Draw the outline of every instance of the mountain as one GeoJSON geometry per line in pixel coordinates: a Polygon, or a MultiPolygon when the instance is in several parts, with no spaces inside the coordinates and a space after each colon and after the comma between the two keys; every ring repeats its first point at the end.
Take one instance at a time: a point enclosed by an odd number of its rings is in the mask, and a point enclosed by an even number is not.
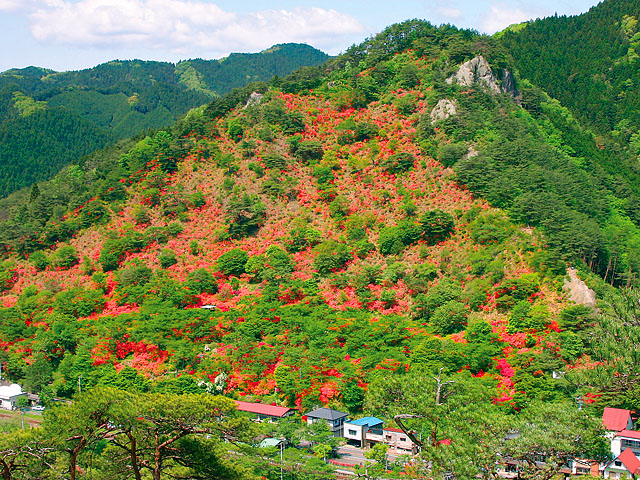
{"type": "MultiPolygon", "coordinates": [[[[637,293],[620,298],[615,287],[636,285],[640,270],[638,218],[633,217],[634,191],[612,181],[607,162],[617,158],[561,103],[518,73],[503,39],[413,19],[391,27],[316,68],[306,66],[272,82],[248,84],[191,111],[170,128],[120,142],[83,158],[48,181],[2,200],[0,292],[0,331],[2,374],[49,399],[94,389],[97,396],[74,397],[90,412],[103,387],[116,387],[151,402],[181,404],[175,394],[204,392],[292,407],[303,413],[320,405],[342,409],[354,416],[374,415],[422,440],[423,451],[415,467],[415,475],[466,478],[493,474],[505,454],[549,478],[563,469],[565,458],[601,458],[606,447],[597,416],[603,406],[638,408],[637,293]],[[587,305],[570,302],[564,283],[590,299],[587,305]],[[556,453],[542,465],[536,457],[548,448],[556,453]]],[[[148,415],[133,414],[99,424],[129,425],[132,436],[156,418],[153,407],[148,415]]],[[[80,461],[106,474],[116,443],[80,461]]],[[[293,435],[291,424],[259,431],[265,435],[293,435]]],[[[114,456],[113,464],[128,472],[132,455],[114,456]]],[[[49,421],[65,432],[64,421],[54,413],[49,421]]],[[[332,449],[328,443],[314,452],[321,457],[332,449]]],[[[249,454],[230,455],[250,465],[249,454]]]]}
{"type": "Polygon", "coordinates": [[[82,156],[104,147],[107,143],[130,137],[144,131],[169,126],[190,109],[208,102],[215,96],[224,94],[251,81],[268,80],[274,76],[283,76],[302,66],[318,65],[328,59],[327,55],[307,45],[297,44],[282,44],[255,54],[233,54],[221,60],[188,60],[177,64],[142,61],[114,61],[89,69],[71,72],[57,72],[35,67],[8,70],[0,74],[0,197],[37,181],[50,178],[63,166],[82,156]]]}

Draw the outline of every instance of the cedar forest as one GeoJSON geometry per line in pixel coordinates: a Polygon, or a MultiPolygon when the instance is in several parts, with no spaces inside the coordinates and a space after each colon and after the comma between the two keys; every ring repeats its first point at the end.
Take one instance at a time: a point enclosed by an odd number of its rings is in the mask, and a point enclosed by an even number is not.
{"type": "MultiPolygon", "coordinates": [[[[231,399],[289,406],[303,414],[319,405],[381,418],[394,426],[394,415],[409,415],[406,426],[425,443],[413,462],[360,472],[371,477],[493,478],[501,455],[522,461],[521,479],[552,479],[572,456],[602,457],[607,451],[599,418],[604,406],[640,409],[640,304],[640,181],[637,113],[618,92],[636,90],[640,7],[635,2],[609,0],[576,18],[554,17],[512,27],[492,37],[414,19],[394,26],[318,66],[307,65],[285,76],[241,86],[189,112],[170,128],[143,133],[76,159],[53,177],[0,200],[5,213],[0,225],[0,362],[3,376],[38,394],[48,407],[41,428],[9,430],[0,440],[2,478],[280,478],[279,452],[252,447],[267,434],[310,442],[310,453],[287,447],[284,460],[286,478],[326,478],[331,468],[322,460],[336,443],[328,432],[296,421],[265,425],[251,422],[237,412],[231,399]],[[586,72],[598,37],[575,43],[575,58],[547,39],[579,35],[596,24],[616,39],[598,47],[598,70],[613,76],[605,96],[573,95],[572,71],[586,72]],[[491,64],[497,87],[478,81],[468,86],[451,80],[462,64],[480,56],[491,64]],[[597,307],[572,303],[562,285],[568,273],[577,274],[597,294],[597,307]],[[70,405],[54,406],[53,398],[74,400],[70,405]],[[545,451],[547,464],[536,463],[535,454],[545,451]]],[[[579,75],[588,92],[603,76],[579,75]]]]}

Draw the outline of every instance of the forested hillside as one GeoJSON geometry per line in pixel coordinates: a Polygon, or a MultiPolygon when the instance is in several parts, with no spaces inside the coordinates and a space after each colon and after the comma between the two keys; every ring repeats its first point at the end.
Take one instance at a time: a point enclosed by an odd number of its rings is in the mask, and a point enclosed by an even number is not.
{"type": "MultiPolygon", "coordinates": [[[[49,401],[53,397],[76,398],[73,407],[51,409],[34,444],[51,447],[43,457],[61,471],[90,471],[97,479],[151,467],[165,451],[153,445],[182,427],[162,471],[175,478],[235,478],[251,478],[248,468],[268,478],[280,478],[270,459],[244,449],[268,433],[293,439],[297,423],[247,432],[226,397],[289,406],[302,414],[318,406],[338,408],[353,416],[374,415],[420,439],[422,451],[403,472],[417,478],[493,478],[506,456],[518,462],[521,478],[554,478],[571,458],[605,459],[607,447],[598,417],[605,405],[638,409],[638,294],[633,292],[640,272],[638,198],[633,188],[613,175],[614,152],[603,152],[597,138],[566,107],[531,82],[520,78],[502,39],[414,20],[392,26],[318,68],[303,68],[269,83],[255,82],[194,109],[173,126],[92,153],[49,180],[4,200],[0,237],[4,261],[0,269],[0,358],[3,374],[49,401]],[[563,287],[569,266],[596,291],[599,306],[572,303],[563,287]],[[147,458],[130,454],[139,440],[147,458]],[[206,424],[204,408],[216,412],[215,421],[206,424]]],[[[301,454],[288,459],[292,478],[323,478],[324,458],[334,444],[307,432],[318,462],[310,466],[301,454]]]]}
{"type": "Polygon", "coordinates": [[[143,61],[113,61],[90,69],[72,72],[56,72],[34,67],[9,70],[0,74],[0,196],[30,185],[35,181],[51,178],[62,166],[111,142],[130,137],[148,129],[156,129],[169,126],[190,109],[206,103],[216,96],[224,94],[251,81],[267,80],[275,76],[283,76],[302,66],[322,64],[329,56],[309,46],[298,44],[283,44],[255,54],[233,54],[221,60],[189,60],[177,64],[143,61]]]}
{"type": "MultiPolygon", "coordinates": [[[[508,29],[498,35],[515,59],[515,65],[523,77],[528,79],[569,108],[579,118],[602,133],[614,132],[625,144],[640,126],[640,84],[638,80],[640,45],[640,30],[637,23],[640,18],[640,4],[634,0],[605,0],[585,14],[570,17],[556,16],[529,22],[514,29],[508,29]]],[[[640,136],[635,136],[632,149],[634,155],[640,154],[640,136]]]]}

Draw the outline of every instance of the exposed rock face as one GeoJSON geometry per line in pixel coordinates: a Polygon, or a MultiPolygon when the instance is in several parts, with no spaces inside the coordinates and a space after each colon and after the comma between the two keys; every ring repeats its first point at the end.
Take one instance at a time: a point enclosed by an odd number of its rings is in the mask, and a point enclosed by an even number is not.
{"type": "Polygon", "coordinates": [[[475,149],[473,145],[470,145],[468,151],[464,158],[467,159],[473,158],[479,155],[479,152],[475,149]]]}
{"type": "Polygon", "coordinates": [[[503,69],[502,72],[502,91],[510,95],[515,98],[519,96],[520,94],[517,89],[515,85],[515,80],[513,74],[509,70],[503,69]]]}
{"type": "Polygon", "coordinates": [[[432,124],[438,121],[446,119],[453,115],[457,114],[457,108],[455,102],[447,99],[441,99],[438,103],[432,110],[430,114],[431,122],[432,124]]]}
{"type": "Polygon", "coordinates": [[[575,268],[569,268],[568,271],[569,279],[565,278],[564,282],[563,289],[568,292],[570,300],[576,303],[592,307],[595,307],[596,303],[596,293],[586,285],[586,283],[579,278],[576,273],[575,268]]]}
{"type": "Polygon", "coordinates": [[[515,81],[513,75],[506,69],[502,69],[502,85],[494,74],[489,63],[483,56],[478,56],[462,64],[459,68],[457,73],[446,79],[447,83],[451,84],[455,81],[459,85],[472,87],[475,84],[482,84],[495,93],[507,93],[515,97],[518,95],[515,85],[515,81]]]}
{"type": "Polygon", "coordinates": [[[253,92],[249,97],[246,104],[244,108],[246,109],[246,108],[260,104],[261,101],[264,95],[257,92],[253,92]]]}

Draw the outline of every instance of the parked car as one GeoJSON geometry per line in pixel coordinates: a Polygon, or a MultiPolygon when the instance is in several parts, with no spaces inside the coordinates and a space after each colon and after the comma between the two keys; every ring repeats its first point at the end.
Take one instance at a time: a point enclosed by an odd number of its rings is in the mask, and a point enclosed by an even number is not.
{"type": "Polygon", "coordinates": [[[34,411],[44,411],[46,407],[41,405],[36,405],[32,407],[33,412],[34,411]]]}

